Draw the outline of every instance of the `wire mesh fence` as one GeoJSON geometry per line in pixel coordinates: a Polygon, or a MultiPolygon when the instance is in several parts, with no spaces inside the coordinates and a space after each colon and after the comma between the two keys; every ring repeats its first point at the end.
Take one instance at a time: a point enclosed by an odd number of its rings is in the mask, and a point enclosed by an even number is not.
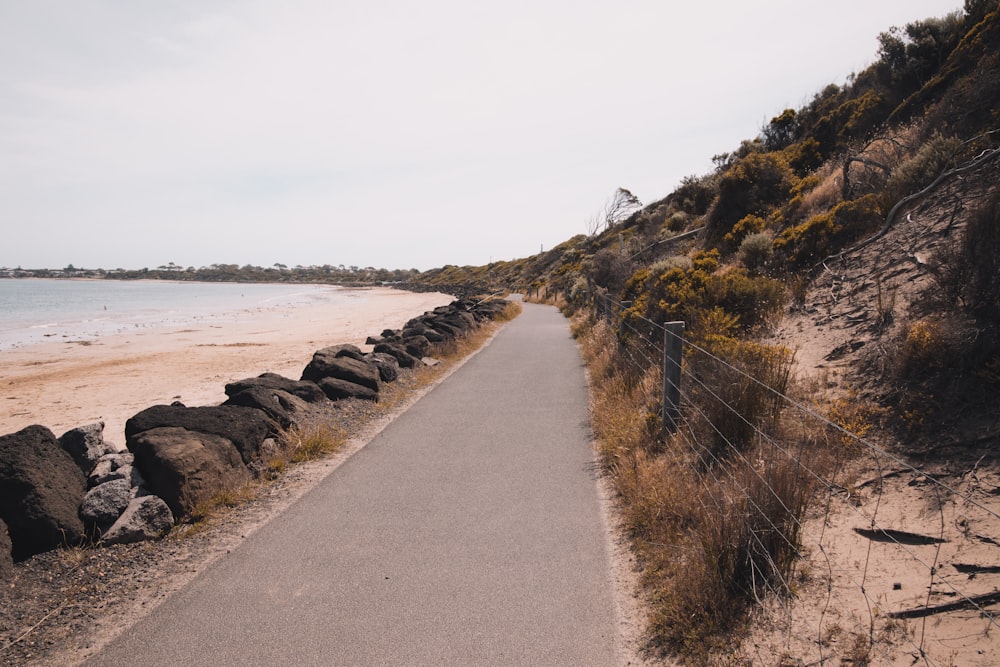
{"type": "Polygon", "coordinates": [[[1000,664],[1000,654],[990,638],[997,625],[996,605],[1000,603],[1000,475],[981,461],[940,461],[919,466],[874,439],[871,423],[877,407],[850,400],[820,401],[821,392],[791,378],[793,354],[785,349],[718,337],[692,339],[679,327],[650,321],[601,292],[591,294],[594,315],[617,333],[620,363],[637,377],[663,372],[663,447],[681,451],[699,485],[704,512],[719,519],[699,548],[711,551],[712,561],[727,582],[756,605],[760,630],[740,651],[752,664],[927,664],[1000,664]]]}

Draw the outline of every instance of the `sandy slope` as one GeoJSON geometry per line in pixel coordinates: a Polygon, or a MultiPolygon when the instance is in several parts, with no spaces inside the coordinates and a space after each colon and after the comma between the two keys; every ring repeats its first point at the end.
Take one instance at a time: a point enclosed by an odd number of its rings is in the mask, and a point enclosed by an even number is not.
{"type": "MultiPolygon", "coordinates": [[[[1000,469],[994,449],[997,438],[995,415],[977,415],[971,408],[927,441],[898,441],[872,430],[867,440],[890,455],[865,447],[837,476],[829,489],[821,489],[802,529],[803,558],[793,587],[796,595],[757,617],[751,634],[737,654],[753,664],[1000,665],[997,602],[982,603],[980,609],[935,610],[914,618],[891,618],[893,614],[959,602],[1000,591],[1000,469]]],[[[880,394],[892,389],[892,378],[876,370],[889,364],[907,323],[919,318],[930,279],[928,260],[962,231],[966,214],[995,182],[990,174],[954,181],[901,213],[898,222],[884,238],[827,266],[811,287],[805,303],[787,315],[771,341],[795,349],[799,381],[830,397],[850,397],[855,402],[875,407],[880,394]]]]}

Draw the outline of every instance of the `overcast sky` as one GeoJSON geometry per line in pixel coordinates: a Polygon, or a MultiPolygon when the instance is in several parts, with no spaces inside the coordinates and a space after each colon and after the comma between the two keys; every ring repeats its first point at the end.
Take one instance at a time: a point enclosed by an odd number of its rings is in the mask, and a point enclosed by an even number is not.
{"type": "Polygon", "coordinates": [[[619,186],[628,188],[646,204],[670,193],[685,175],[709,173],[712,155],[732,150],[786,107],[799,108],[827,83],[840,83],[875,60],[879,31],[960,9],[962,0],[688,0],[503,0],[344,1],[328,0],[0,0],[0,266],[126,268],[223,263],[288,266],[323,264],[428,269],[448,264],[477,265],[529,256],[587,230],[587,222],[619,186]]]}

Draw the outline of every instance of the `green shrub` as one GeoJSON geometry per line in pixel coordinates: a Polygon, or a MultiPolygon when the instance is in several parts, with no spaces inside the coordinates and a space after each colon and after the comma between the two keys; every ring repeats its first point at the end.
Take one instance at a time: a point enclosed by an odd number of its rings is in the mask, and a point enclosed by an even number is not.
{"type": "Polygon", "coordinates": [[[855,200],[842,202],[829,211],[815,216],[782,232],[773,242],[775,253],[791,268],[800,268],[812,265],[841,250],[848,244],[859,239],[866,233],[874,231],[884,219],[880,197],[873,193],[855,200]]]}
{"type": "Polygon", "coordinates": [[[742,218],[733,226],[732,230],[723,236],[723,246],[727,253],[736,251],[747,236],[751,234],[762,232],[767,226],[767,221],[757,215],[751,214],[742,218]]]}
{"type": "Polygon", "coordinates": [[[746,451],[755,441],[757,430],[768,431],[776,424],[783,403],[779,395],[787,391],[794,353],[785,348],[746,341],[720,334],[709,333],[703,336],[700,347],[712,356],[695,349],[689,356],[689,367],[699,383],[691,389],[692,399],[700,406],[699,412],[712,426],[706,429],[705,437],[713,443],[717,458],[726,458],[737,452],[746,451]],[[712,388],[711,394],[704,387],[712,388]]]}
{"type": "Polygon", "coordinates": [[[714,249],[695,254],[688,268],[679,262],[668,261],[640,270],[626,282],[623,299],[633,304],[626,312],[626,318],[633,318],[632,324],[639,326],[638,318],[645,318],[654,322],[685,321],[691,335],[696,337],[712,330],[705,325],[713,319],[709,315],[715,308],[735,318],[744,332],[764,323],[785,305],[786,295],[783,283],[766,277],[751,276],[742,267],[719,272],[719,251],[714,249]]]}
{"type": "Polygon", "coordinates": [[[753,152],[737,161],[721,176],[718,187],[718,197],[707,221],[709,242],[718,243],[730,232],[739,221],[749,215],[765,217],[769,212],[785,202],[797,180],[783,154],[753,152]]]}
{"type": "Polygon", "coordinates": [[[750,234],[743,239],[738,252],[738,260],[752,273],[760,272],[766,269],[772,260],[774,253],[772,236],[764,231],[750,234]]]}
{"type": "Polygon", "coordinates": [[[969,309],[981,323],[996,327],[1000,322],[1000,191],[996,191],[991,199],[971,216],[968,222],[962,244],[962,260],[968,268],[969,279],[963,291],[963,298],[969,309]]]}
{"type": "Polygon", "coordinates": [[[892,172],[886,185],[887,192],[892,201],[896,201],[929,185],[953,161],[955,156],[962,147],[962,142],[954,137],[946,137],[937,132],[912,156],[897,166],[892,172]]]}
{"type": "Polygon", "coordinates": [[[653,274],[662,274],[672,269],[677,268],[684,270],[690,269],[693,266],[691,258],[684,256],[671,256],[653,263],[648,267],[648,271],[653,274]]]}
{"type": "Polygon", "coordinates": [[[823,162],[823,156],[819,142],[813,137],[809,137],[799,143],[793,144],[783,150],[789,165],[797,175],[803,176],[818,168],[823,162]]]}
{"type": "Polygon", "coordinates": [[[688,176],[683,178],[681,183],[668,198],[670,202],[682,211],[693,216],[700,216],[706,214],[716,195],[716,186],[714,174],[706,176],[688,176]]]}

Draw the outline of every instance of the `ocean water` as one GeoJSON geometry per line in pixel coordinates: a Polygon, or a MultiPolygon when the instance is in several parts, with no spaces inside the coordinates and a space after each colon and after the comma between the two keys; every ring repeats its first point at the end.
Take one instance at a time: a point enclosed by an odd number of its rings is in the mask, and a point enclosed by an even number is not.
{"type": "Polygon", "coordinates": [[[355,291],[337,287],[299,284],[210,283],[144,281],[37,279],[0,279],[0,352],[24,346],[52,340],[95,340],[101,337],[143,329],[182,325],[206,321],[222,320],[241,312],[345,301],[358,295],[355,291]]]}

